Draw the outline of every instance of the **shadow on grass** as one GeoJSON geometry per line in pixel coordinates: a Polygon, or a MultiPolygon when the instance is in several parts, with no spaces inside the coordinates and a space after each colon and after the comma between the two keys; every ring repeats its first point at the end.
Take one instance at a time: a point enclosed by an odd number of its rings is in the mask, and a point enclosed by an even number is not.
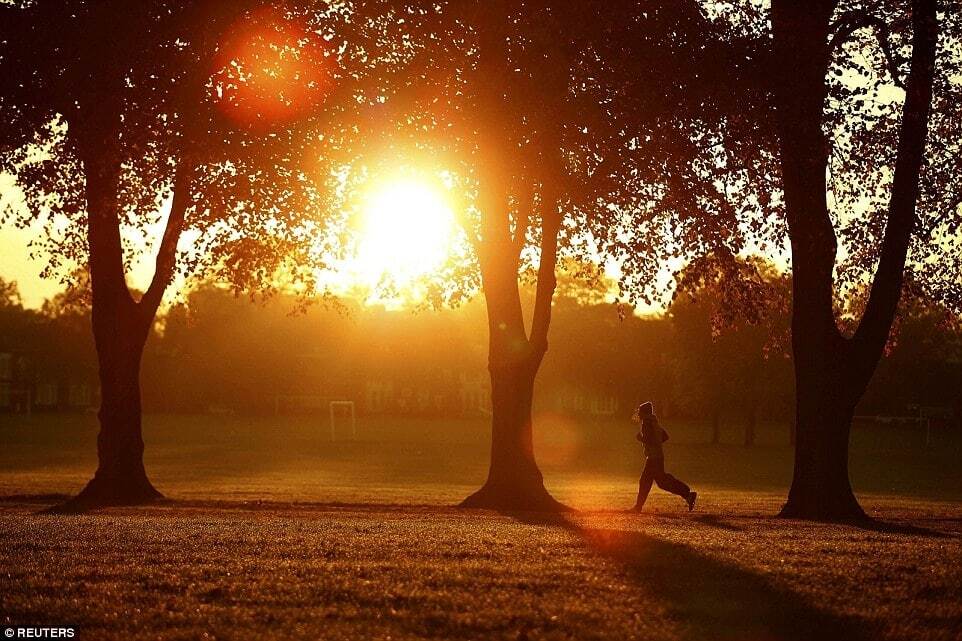
{"type": "Polygon", "coordinates": [[[14,494],[0,496],[0,505],[19,506],[34,506],[38,508],[35,514],[65,515],[102,513],[117,509],[132,510],[168,509],[208,510],[254,512],[341,512],[345,511],[364,512],[420,512],[462,514],[463,510],[447,505],[432,503],[383,503],[328,501],[287,501],[272,499],[188,499],[166,498],[126,505],[79,505],[72,503],[73,496],[65,494],[14,494]]]}
{"type": "Polygon", "coordinates": [[[71,498],[69,494],[49,493],[47,494],[17,494],[0,496],[0,503],[27,504],[57,504],[65,502],[71,498]]]}
{"type": "Polygon", "coordinates": [[[825,639],[859,641],[871,638],[862,628],[865,624],[855,619],[842,618],[804,603],[798,595],[779,589],[764,577],[740,567],[720,562],[697,552],[687,546],[669,542],[631,531],[574,527],[593,550],[620,563],[640,585],[658,596],[669,616],[688,630],[687,638],[727,641],[762,639],[769,641],[809,641],[825,639]]]}
{"type": "Polygon", "coordinates": [[[955,538],[951,535],[944,532],[924,527],[901,523],[895,523],[883,521],[872,518],[843,523],[856,528],[868,531],[891,534],[898,534],[918,536],[928,538],[955,538]]]}
{"type": "Polygon", "coordinates": [[[741,528],[714,514],[703,514],[679,516],[663,514],[658,514],[656,518],[660,518],[679,521],[683,520],[687,522],[696,523],[704,526],[727,531],[743,531],[741,528]]]}
{"type": "MultiPolygon", "coordinates": [[[[852,618],[840,617],[808,604],[798,595],[778,587],[765,577],[744,568],[716,560],[689,547],[628,530],[583,527],[563,514],[502,513],[524,524],[556,526],[577,534],[590,549],[603,556],[618,562],[641,588],[657,597],[670,618],[686,630],[685,638],[724,641],[762,640],[767,641],[809,641],[828,640],[867,641],[874,637],[865,628],[865,622],[852,618]]],[[[708,514],[692,519],[709,526],[729,530],[741,530],[708,514]]]]}

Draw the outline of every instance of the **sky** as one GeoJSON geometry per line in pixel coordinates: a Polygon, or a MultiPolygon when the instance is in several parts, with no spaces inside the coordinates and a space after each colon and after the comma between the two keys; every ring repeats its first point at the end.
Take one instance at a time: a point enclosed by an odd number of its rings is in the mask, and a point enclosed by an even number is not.
{"type": "MultiPolygon", "coordinates": [[[[4,210],[10,207],[17,211],[23,211],[24,205],[20,190],[16,185],[14,176],[0,172],[0,279],[16,282],[24,305],[31,308],[39,308],[44,301],[60,292],[63,287],[54,279],[43,279],[40,275],[48,261],[43,255],[32,255],[30,243],[44,232],[39,221],[24,229],[17,228],[5,217],[4,210]]],[[[127,277],[131,286],[143,291],[149,283],[152,273],[151,256],[145,256],[136,262],[127,277]]],[[[156,233],[159,228],[159,224],[151,232],[156,233]]]]}

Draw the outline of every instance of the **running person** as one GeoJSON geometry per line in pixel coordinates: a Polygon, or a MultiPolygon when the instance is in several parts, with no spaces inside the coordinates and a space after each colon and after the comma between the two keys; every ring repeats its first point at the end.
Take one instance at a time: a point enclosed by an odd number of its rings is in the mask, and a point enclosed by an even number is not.
{"type": "Polygon", "coordinates": [[[697,493],[693,491],[684,483],[665,471],[663,442],[668,440],[668,434],[660,425],[654,413],[652,402],[646,402],[639,406],[632,418],[641,423],[636,437],[644,446],[646,461],[639,483],[639,492],[633,511],[642,511],[653,482],[657,484],[659,488],[677,495],[686,500],[689,512],[694,509],[697,493]]]}

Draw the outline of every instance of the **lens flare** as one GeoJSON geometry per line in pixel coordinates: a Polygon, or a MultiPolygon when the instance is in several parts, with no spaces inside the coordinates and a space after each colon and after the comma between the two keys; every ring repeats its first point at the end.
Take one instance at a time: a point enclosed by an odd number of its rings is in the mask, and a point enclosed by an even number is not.
{"type": "Polygon", "coordinates": [[[250,126],[266,126],[295,119],[311,111],[325,99],[332,85],[330,62],[320,36],[310,30],[299,21],[270,10],[261,10],[244,17],[229,29],[220,46],[212,79],[216,102],[221,112],[234,123],[250,126]]]}

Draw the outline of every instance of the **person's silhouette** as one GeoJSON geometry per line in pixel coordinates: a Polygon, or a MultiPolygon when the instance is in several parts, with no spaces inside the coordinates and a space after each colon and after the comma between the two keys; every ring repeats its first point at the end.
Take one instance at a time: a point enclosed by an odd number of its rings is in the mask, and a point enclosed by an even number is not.
{"type": "Polygon", "coordinates": [[[638,407],[632,419],[640,423],[636,437],[644,446],[646,461],[639,483],[639,492],[633,511],[641,511],[650,491],[653,481],[658,487],[681,497],[687,502],[689,512],[694,509],[697,493],[691,490],[687,485],[665,471],[663,442],[668,440],[668,434],[660,425],[655,415],[652,402],[645,402],[638,407]]]}

